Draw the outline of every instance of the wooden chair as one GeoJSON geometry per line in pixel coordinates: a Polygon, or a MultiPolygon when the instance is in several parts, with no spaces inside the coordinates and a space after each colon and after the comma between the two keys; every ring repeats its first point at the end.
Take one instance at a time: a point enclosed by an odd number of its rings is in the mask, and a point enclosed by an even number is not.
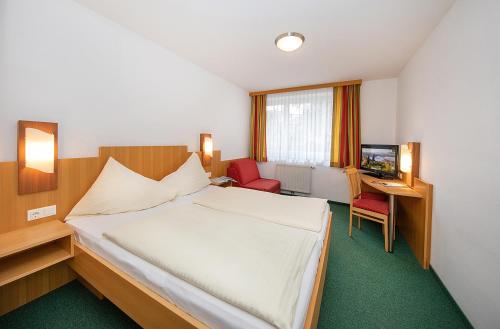
{"type": "Polygon", "coordinates": [[[385,195],[383,194],[375,193],[361,192],[361,178],[357,169],[351,166],[345,168],[350,190],[350,207],[349,230],[349,236],[352,237],[352,226],[353,216],[358,216],[358,228],[360,228],[360,220],[361,218],[373,221],[382,224],[385,244],[385,251],[388,252],[389,248],[388,224],[389,214],[389,204],[385,195]]]}

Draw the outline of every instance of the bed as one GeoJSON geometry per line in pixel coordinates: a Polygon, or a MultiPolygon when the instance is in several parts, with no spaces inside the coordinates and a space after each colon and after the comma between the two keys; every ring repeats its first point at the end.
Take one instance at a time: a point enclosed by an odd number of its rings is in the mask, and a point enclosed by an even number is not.
{"type": "MultiPolygon", "coordinates": [[[[109,299],[142,326],[148,328],[257,328],[274,328],[271,324],[259,318],[217,298],[138,257],[103,237],[103,232],[117,226],[138,221],[154,214],[160,214],[170,207],[177,207],[192,203],[194,197],[221,187],[209,186],[194,194],[181,197],[151,209],[123,214],[86,216],[68,219],[67,223],[76,231],[75,258],[69,263],[76,273],[100,293],[109,299]]],[[[322,295],[330,237],[331,213],[325,210],[321,228],[304,272],[292,327],[294,329],[316,327],[322,295]]]]}

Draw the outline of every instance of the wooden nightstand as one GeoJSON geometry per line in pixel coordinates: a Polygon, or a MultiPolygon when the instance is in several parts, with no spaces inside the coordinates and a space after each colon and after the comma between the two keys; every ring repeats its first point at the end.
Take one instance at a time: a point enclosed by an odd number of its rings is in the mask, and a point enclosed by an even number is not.
{"type": "Polygon", "coordinates": [[[73,238],[73,232],[70,227],[57,220],[48,222],[9,232],[0,235],[0,287],[61,262],[74,256],[73,238]]]}
{"type": "Polygon", "coordinates": [[[220,182],[219,183],[218,179],[223,178],[227,178],[226,176],[222,176],[222,177],[211,178],[211,185],[215,186],[224,187],[231,187],[232,185],[233,180],[228,180],[220,182]]]}

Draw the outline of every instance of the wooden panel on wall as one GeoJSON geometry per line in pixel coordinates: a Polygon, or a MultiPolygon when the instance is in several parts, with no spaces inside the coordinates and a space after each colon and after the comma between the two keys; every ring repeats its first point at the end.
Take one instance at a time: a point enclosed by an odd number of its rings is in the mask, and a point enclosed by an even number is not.
{"type": "Polygon", "coordinates": [[[156,180],[160,180],[166,175],[176,170],[179,166],[183,164],[190,154],[187,150],[187,146],[125,146],[119,147],[101,147],[99,150],[101,164],[103,167],[110,156],[129,168],[134,171],[142,175],[156,180]]]}
{"type": "Polygon", "coordinates": [[[420,263],[425,269],[429,269],[430,261],[431,231],[432,227],[432,212],[433,186],[415,177],[414,182],[414,189],[423,195],[423,198],[413,198],[397,197],[397,226],[420,263]]]}
{"type": "Polygon", "coordinates": [[[62,159],[58,161],[58,190],[22,195],[18,195],[17,190],[17,162],[8,162],[0,163],[0,233],[2,233],[31,225],[34,225],[56,219],[63,219],[69,212],[77,201],[81,198],[91,185],[101,170],[98,158],[77,158],[73,159],[62,159]],[[27,220],[27,210],[47,206],[50,205],[57,205],[57,215],[38,220],[29,222],[27,220]]]}
{"type": "MultiPolygon", "coordinates": [[[[110,155],[131,169],[147,177],[158,180],[177,169],[188,158],[191,153],[187,151],[187,146],[134,146],[130,147],[100,147],[100,157],[63,159],[58,160],[58,190],[24,195],[17,195],[17,162],[0,162],[0,233],[6,232],[56,219],[63,220],[74,206],[91,186],[99,174],[110,155]],[[27,210],[32,209],[57,204],[57,215],[30,222],[27,221],[27,210]]],[[[224,176],[231,160],[221,161],[221,151],[214,151],[211,167],[212,177],[224,176]]]]}
{"type": "Polygon", "coordinates": [[[66,263],[60,263],[30,275],[22,279],[13,282],[4,286],[0,287],[0,316],[39,297],[73,280],[76,276],[66,263]]]}

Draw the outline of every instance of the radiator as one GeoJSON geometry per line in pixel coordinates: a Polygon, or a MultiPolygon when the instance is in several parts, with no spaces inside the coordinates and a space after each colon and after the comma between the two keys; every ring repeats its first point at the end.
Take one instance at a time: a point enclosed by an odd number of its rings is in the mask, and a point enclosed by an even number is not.
{"type": "Polygon", "coordinates": [[[276,167],[276,179],[281,181],[281,189],[287,191],[309,194],[311,193],[312,167],[308,166],[278,164],[276,167]]]}

